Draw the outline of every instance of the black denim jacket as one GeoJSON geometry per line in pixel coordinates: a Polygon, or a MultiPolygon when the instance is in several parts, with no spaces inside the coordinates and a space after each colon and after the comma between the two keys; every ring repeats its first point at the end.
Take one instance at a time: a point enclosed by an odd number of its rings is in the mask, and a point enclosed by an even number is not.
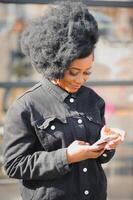
{"type": "Polygon", "coordinates": [[[101,164],[109,161],[114,154],[114,151],[106,151],[103,155],[96,159],[89,159],[69,165],[67,160],[66,151],[67,147],[75,140],[81,140],[86,141],[92,144],[100,137],[100,131],[104,124],[104,109],[105,105],[103,99],[96,94],[93,90],[83,86],[74,94],[70,94],[56,86],[46,79],[44,79],[17,99],[8,111],[6,118],[4,132],[4,165],[9,177],[20,179],[21,187],[21,193],[24,200],[106,200],[107,183],[105,175],[103,170],[101,164]]]}

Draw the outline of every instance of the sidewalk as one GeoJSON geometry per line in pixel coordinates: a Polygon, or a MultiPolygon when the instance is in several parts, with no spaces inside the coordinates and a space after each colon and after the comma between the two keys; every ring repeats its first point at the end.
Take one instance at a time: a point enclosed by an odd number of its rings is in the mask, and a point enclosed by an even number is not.
{"type": "Polygon", "coordinates": [[[0,199],[3,200],[22,200],[20,196],[20,194],[18,184],[16,181],[17,180],[11,180],[11,181],[8,179],[0,179],[0,199]]]}

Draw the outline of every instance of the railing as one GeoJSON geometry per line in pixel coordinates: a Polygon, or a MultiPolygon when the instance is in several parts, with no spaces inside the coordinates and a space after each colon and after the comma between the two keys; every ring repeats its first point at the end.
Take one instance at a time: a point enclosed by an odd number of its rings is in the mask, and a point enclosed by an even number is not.
{"type": "MultiPolygon", "coordinates": [[[[107,1],[91,0],[83,0],[84,3],[86,3],[86,5],[91,6],[106,7],[115,7],[132,8],[133,6],[133,1],[107,1]]],[[[0,2],[5,3],[9,3],[22,4],[26,3],[30,4],[28,3],[37,4],[47,4],[51,3],[49,4],[56,2],[55,0],[27,0],[29,1],[25,0],[0,0],[0,2]]]]}
{"type": "MultiPolygon", "coordinates": [[[[133,80],[127,80],[129,81],[123,80],[117,80],[119,81],[114,80],[111,80],[107,81],[90,81],[85,85],[89,86],[87,85],[92,86],[133,86],[133,80]]],[[[17,81],[15,82],[0,82],[0,88],[10,89],[15,88],[26,88],[31,87],[38,82],[33,81],[27,82],[29,81],[17,81]]]]}

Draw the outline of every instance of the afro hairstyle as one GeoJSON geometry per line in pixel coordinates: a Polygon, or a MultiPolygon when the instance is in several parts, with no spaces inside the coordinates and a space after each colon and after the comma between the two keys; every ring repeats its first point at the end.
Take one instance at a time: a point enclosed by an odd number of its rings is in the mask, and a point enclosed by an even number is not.
{"type": "Polygon", "coordinates": [[[95,19],[84,4],[80,2],[73,2],[67,1],[60,3],[56,4],[46,13],[42,16],[31,22],[24,31],[21,38],[21,44],[22,52],[30,57],[31,63],[36,70],[44,75],[44,77],[51,80],[63,78],[65,70],[69,67],[70,64],[73,60],[83,58],[89,56],[93,52],[94,48],[99,36],[98,27],[97,23],[95,19]]]}

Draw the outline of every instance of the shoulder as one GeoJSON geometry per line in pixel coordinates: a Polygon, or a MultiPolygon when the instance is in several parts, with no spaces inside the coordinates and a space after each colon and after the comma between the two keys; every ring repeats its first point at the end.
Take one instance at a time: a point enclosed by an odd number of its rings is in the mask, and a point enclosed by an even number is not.
{"type": "Polygon", "coordinates": [[[19,111],[22,110],[20,111],[28,110],[28,108],[27,110],[28,106],[32,101],[32,96],[39,96],[36,94],[42,93],[40,92],[41,88],[41,84],[42,86],[41,82],[39,82],[32,87],[27,90],[19,96],[16,99],[10,106],[8,110],[8,112],[16,110],[18,111],[19,109],[19,111]]]}
{"type": "Polygon", "coordinates": [[[105,106],[105,102],[103,98],[93,89],[89,87],[83,86],[80,88],[79,94],[79,98],[81,102],[86,102],[87,104],[93,106],[91,107],[95,107],[104,108],[105,106]]]}
{"type": "Polygon", "coordinates": [[[95,90],[91,88],[86,86],[82,86],[80,89],[80,91],[81,95],[85,95],[87,97],[91,98],[95,98],[97,101],[102,100],[104,99],[95,91],[95,90]]]}
{"type": "Polygon", "coordinates": [[[21,99],[19,100],[24,99],[33,94],[35,94],[39,92],[41,88],[42,84],[43,83],[39,82],[32,87],[27,90],[16,99],[18,100],[21,99]]]}
{"type": "Polygon", "coordinates": [[[27,105],[31,104],[31,103],[35,98],[37,102],[38,101],[37,99],[41,96],[42,92],[42,83],[41,81],[39,82],[32,87],[27,90],[19,96],[16,100],[16,102],[27,105]]]}

